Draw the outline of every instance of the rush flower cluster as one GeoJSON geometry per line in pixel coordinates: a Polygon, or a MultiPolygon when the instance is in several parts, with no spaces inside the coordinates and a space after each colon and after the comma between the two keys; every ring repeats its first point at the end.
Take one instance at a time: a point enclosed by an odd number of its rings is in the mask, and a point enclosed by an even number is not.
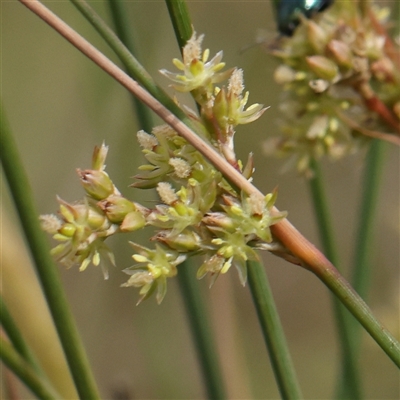
{"type": "Polygon", "coordinates": [[[275,81],[284,87],[285,96],[281,104],[281,110],[284,115],[281,137],[269,139],[265,146],[267,152],[273,151],[282,156],[289,156],[300,173],[310,174],[310,160],[328,156],[333,160],[355,152],[373,137],[384,137],[386,133],[396,134],[395,127],[400,125],[400,72],[398,50],[387,35],[384,25],[390,14],[387,9],[371,6],[369,2],[366,10],[362,11],[358,2],[338,1],[324,12],[316,14],[312,20],[301,18],[301,23],[291,36],[281,37],[273,48],[268,49],[282,62],[275,72],[275,81]],[[377,109],[377,103],[384,105],[386,120],[382,119],[377,109]]]}
{"type": "MultiPolygon", "coordinates": [[[[264,198],[238,193],[202,155],[167,125],[154,127],[151,133],[139,130],[137,137],[146,161],[139,169],[132,187],[143,189],[156,189],[160,201],[151,209],[123,197],[105,171],[106,145],[94,150],[91,170],[77,171],[87,196],[80,202],[69,204],[59,199],[60,205],[59,216],[51,215],[42,216],[43,228],[61,243],[52,250],[59,261],[69,267],[77,263],[82,271],[90,264],[98,265],[105,259],[114,264],[112,252],[104,243],[105,239],[113,234],[133,231],[152,226],[154,234],[149,241],[154,243],[152,249],[132,242],[134,265],[123,270],[130,277],[122,286],[140,288],[140,302],[155,293],[158,304],[163,300],[167,287],[167,279],[175,276],[178,272],[178,266],[190,257],[199,256],[203,259],[196,275],[199,279],[207,275],[211,275],[211,286],[220,274],[225,274],[233,265],[237,268],[241,283],[245,284],[247,275],[246,260],[258,260],[257,249],[277,250],[269,227],[285,217],[286,213],[271,212],[277,196],[275,191],[264,198]]],[[[198,128],[199,134],[212,145],[247,178],[251,179],[254,168],[251,155],[245,167],[235,156],[233,141],[236,126],[254,121],[262,115],[265,109],[261,104],[255,104],[247,108],[248,92],[244,93],[243,73],[239,68],[223,72],[222,51],[208,62],[209,51],[201,52],[202,35],[197,38],[195,33],[183,50],[183,61],[174,60],[174,65],[181,71],[176,74],[163,70],[162,73],[173,81],[173,87],[177,90],[191,93],[198,103],[200,111],[198,117],[190,110],[190,116],[198,128]],[[227,86],[218,87],[214,85],[227,79],[227,86]]],[[[107,269],[102,265],[107,278],[107,269]]]]}

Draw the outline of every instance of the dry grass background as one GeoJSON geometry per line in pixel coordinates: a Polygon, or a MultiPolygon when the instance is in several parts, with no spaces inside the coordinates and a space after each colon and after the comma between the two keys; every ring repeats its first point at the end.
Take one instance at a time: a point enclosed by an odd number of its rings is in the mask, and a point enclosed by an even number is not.
{"type": "MultiPolygon", "coordinates": [[[[30,179],[39,213],[48,213],[56,210],[55,194],[70,202],[83,196],[74,168],[90,166],[92,148],[105,140],[109,146],[108,171],[116,184],[125,195],[143,202],[150,202],[155,198],[153,192],[141,192],[128,188],[142,158],[135,137],[138,128],[127,92],[16,1],[1,1],[1,95],[30,179]]],[[[121,237],[112,240],[118,266],[110,271],[110,280],[104,281],[100,271],[92,267],[84,273],[60,268],[60,273],[104,399],[118,398],[116,394],[125,392],[135,399],[199,399],[205,397],[183,306],[184,302],[176,282],[170,281],[167,297],[159,307],[152,298],[136,308],[137,290],[118,287],[127,277],[119,271],[132,264],[131,251],[126,239],[146,242],[146,237],[136,233],[127,238],[121,237]]],[[[266,29],[271,39],[275,36],[270,1],[190,1],[189,6],[196,32],[206,34],[204,45],[214,54],[222,48],[228,66],[238,66],[244,69],[246,87],[250,92],[250,101],[272,106],[260,120],[239,130],[237,134],[237,151],[243,160],[251,150],[255,153],[256,167],[255,184],[266,192],[279,187],[278,208],[289,211],[289,218],[302,233],[318,244],[307,184],[294,173],[280,174],[282,162],[263,155],[261,149],[263,139],[278,132],[280,88],[273,82],[272,73],[277,63],[258,46],[241,53],[241,49],[254,42],[258,29],[266,29]]],[[[332,397],[338,358],[338,349],[328,290],[311,274],[266,254],[264,260],[305,397],[309,399],[325,399],[332,397]]],[[[199,282],[211,314],[230,399],[271,399],[279,397],[248,289],[241,287],[233,269],[229,275],[221,277],[210,291],[205,280],[199,282]]],[[[374,275],[369,303],[381,320],[398,336],[399,330],[399,151],[393,146],[388,146],[379,203],[379,211],[373,253],[374,275]]],[[[30,269],[29,258],[23,258],[23,244],[4,180],[2,184],[2,287],[4,295],[24,331],[37,332],[31,340],[44,359],[57,359],[56,354],[46,346],[48,329],[40,320],[36,329],[28,316],[43,315],[40,306],[29,293],[34,290],[34,278],[25,270],[30,269]]],[[[345,273],[351,260],[361,185],[363,154],[336,163],[324,162],[323,167],[345,273]]],[[[163,1],[133,1],[128,4],[133,25],[137,28],[137,41],[141,62],[164,88],[168,83],[156,72],[162,68],[173,69],[171,58],[180,56],[163,1]]],[[[366,334],[361,345],[366,399],[395,399],[400,397],[398,372],[392,363],[366,334]]],[[[108,55],[115,59],[101,39],[68,1],[51,1],[48,6],[108,55]]],[[[93,6],[107,19],[107,2],[92,2],[93,6]]]]}

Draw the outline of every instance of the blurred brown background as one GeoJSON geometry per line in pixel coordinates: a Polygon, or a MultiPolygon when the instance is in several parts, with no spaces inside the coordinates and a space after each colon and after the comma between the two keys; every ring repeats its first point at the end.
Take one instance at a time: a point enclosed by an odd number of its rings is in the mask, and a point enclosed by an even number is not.
{"type": "MultiPolygon", "coordinates": [[[[89,167],[93,147],[105,140],[110,147],[107,169],[115,183],[126,196],[144,203],[154,200],[153,192],[128,189],[137,168],[143,161],[136,139],[137,125],[128,93],[38,18],[16,1],[1,1],[1,96],[29,176],[39,213],[50,213],[56,210],[56,194],[68,201],[79,199],[83,194],[74,169],[89,167]]],[[[128,277],[119,270],[132,265],[131,249],[126,240],[144,241],[138,232],[126,237],[120,236],[109,242],[115,251],[118,268],[110,269],[110,280],[104,281],[100,270],[91,266],[82,274],[76,269],[66,270],[60,267],[60,273],[104,399],[120,398],[145,399],[200,399],[205,397],[183,305],[184,301],[175,280],[170,280],[167,297],[159,307],[153,298],[136,307],[138,290],[119,287],[128,277]]],[[[212,56],[222,48],[227,67],[236,66],[244,69],[246,89],[250,91],[249,104],[257,102],[272,106],[259,121],[238,129],[236,146],[240,158],[245,159],[251,150],[255,153],[256,166],[255,183],[264,193],[279,187],[278,209],[289,211],[289,219],[307,237],[318,245],[318,241],[307,182],[293,173],[280,173],[283,162],[263,155],[261,149],[262,140],[278,133],[278,107],[280,92],[272,77],[276,62],[259,45],[242,52],[243,48],[254,43],[259,29],[264,29],[272,40],[276,36],[270,1],[190,1],[189,6],[196,32],[206,34],[202,48],[210,48],[212,56]]],[[[266,254],[264,260],[305,398],[310,399],[327,399],[333,396],[339,355],[329,291],[311,274],[266,254]]],[[[210,291],[206,279],[199,282],[212,317],[230,399],[273,399],[279,397],[248,289],[240,286],[233,268],[228,275],[222,276],[210,291]]],[[[388,145],[381,189],[373,255],[374,273],[371,293],[368,302],[376,314],[395,335],[399,334],[399,151],[393,145],[388,145]]],[[[335,163],[324,162],[323,167],[345,276],[352,258],[352,247],[357,222],[364,154],[360,154],[335,163]]],[[[171,59],[180,55],[165,5],[162,1],[131,1],[127,6],[137,34],[136,41],[142,63],[163,87],[169,84],[157,71],[162,68],[174,70],[171,59]]],[[[22,327],[28,320],[28,315],[42,314],[35,302],[21,304],[21,298],[30,299],[29,290],[34,290],[33,278],[22,268],[31,268],[21,257],[23,244],[18,242],[19,228],[3,178],[2,185],[2,255],[2,286],[6,299],[22,327]]],[[[396,399],[400,397],[398,370],[368,336],[364,333],[361,358],[366,399],[396,399]]],[[[47,5],[85,37],[114,60],[114,56],[94,30],[68,1],[52,1],[47,5]]],[[[108,20],[107,2],[91,2],[101,15],[108,20]]],[[[44,332],[35,335],[39,342],[46,342],[44,332]]],[[[32,333],[32,326],[25,324],[24,331],[32,333]]]]}

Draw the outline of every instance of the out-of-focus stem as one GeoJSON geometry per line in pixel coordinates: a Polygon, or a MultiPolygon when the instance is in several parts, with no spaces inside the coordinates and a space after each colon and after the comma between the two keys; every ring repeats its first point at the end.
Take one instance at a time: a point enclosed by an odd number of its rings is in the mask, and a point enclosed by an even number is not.
{"type": "MultiPolygon", "coordinates": [[[[338,388],[338,398],[350,398],[355,400],[361,398],[361,392],[356,353],[354,349],[353,321],[350,320],[351,317],[337,298],[333,298],[333,304],[341,351],[340,378],[338,388]]],[[[333,225],[330,216],[328,203],[323,186],[323,181],[320,168],[316,160],[312,160],[311,167],[315,175],[309,181],[313,204],[314,211],[317,221],[318,228],[323,250],[325,254],[332,263],[337,266],[339,265],[339,259],[335,244],[333,232],[333,225]]]]}
{"type": "Polygon", "coordinates": [[[30,349],[24,339],[22,335],[10,313],[4,301],[2,296],[0,294],[0,321],[1,325],[8,337],[10,341],[16,350],[27,363],[39,374],[43,374],[36,361],[30,349]]]}
{"type": "Polygon", "coordinates": [[[400,136],[400,122],[387,107],[377,96],[368,82],[363,82],[355,86],[356,92],[357,90],[364,100],[364,102],[368,109],[378,114],[380,117],[386,124],[394,129],[396,134],[400,136]]]}
{"type": "Polygon", "coordinates": [[[40,226],[37,211],[34,206],[33,198],[28,180],[13,137],[5,119],[5,114],[0,103],[0,127],[1,145],[0,152],[3,169],[29,247],[34,260],[37,273],[61,343],[76,387],[81,398],[96,400],[99,397],[96,386],[87,358],[65,295],[57,269],[51,256],[47,240],[40,226]]]}
{"type": "Polygon", "coordinates": [[[49,400],[55,400],[60,399],[60,397],[43,377],[36,372],[33,368],[5,339],[0,337],[0,357],[3,363],[10,368],[32,392],[38,399],[49,400]]]}
{"type": "Polygon", "coordinates": [[[356,241],[356,251],[354,257],[354,267],[351,282],[354,288],[364,300],[367,297],[370,281],[372,269],[371,254],[374,229],[374,222],[376,215],[378,199],[379,199],[379,183],[381,176],[381,172],[383,165],[383,159],[385,143],[379,140],[374,140],[371,144],[367,158],[363,181],[363,188],[362,203],[360,208],[358,234],[356,241]]]}

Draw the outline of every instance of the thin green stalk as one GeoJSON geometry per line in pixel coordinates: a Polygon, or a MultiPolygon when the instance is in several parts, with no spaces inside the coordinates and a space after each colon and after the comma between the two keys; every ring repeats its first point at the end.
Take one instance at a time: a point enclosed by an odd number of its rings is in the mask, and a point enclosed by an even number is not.
{"type": "MultiPolygon", "coordinates": [[[[341,368],[339,385],[337,391],[337,398],[350,398],[355,400],[362,398],[359,373],[356,354],[354,348],[355,338],[353,332],[353,324],[347,311],[337,298],[332,298],[341,351],[341,368]]],[[[313,207],[317,222],[320,237],[324,253],[331,262],[338,267],[339,263],[338,256],[335,246],[332,223],[330,216],[328,203],[323,186],[323,181],[318,163],[313,159],[311,166],[314,172],[313,178],[309,180],[310,189],[313,203],[313,207]]]]}
{"type": "Polygon", "coordinates": [[[302,394],[295,373],[283,330],[266,274],[263,265],[257,262],[248,261],[248,279],[251,292],[256,309],[266,345],[269,353],[271,362],[275,376],[281,395],[283,399],[302,399],[302,394]]]}
{"type": "MultiPolygon", "coordinates": [[[[121,41],[127,48],[132,55],[137,55],[136,45],[135,47],[132,25],[128,18],[128,11],[126,5],[126,1],[122,0],[108,0],[112,18],[118,36],[121,41]]],[[[148,107],[147,107],[133,95],[131,97],[133,102],[136,115],[137,115],[140,127],[145,131],[150,132],[152,128],[151,114],[148,107]]]]}
{"type": "Polygon", "coordinates": [[[182,0],[165,0],[169,13],[170,17],[175,33],[176,38],[178,42],[179,48],[182,50],[186,43],[190,38],[192,36],[193,30],[192,24],[189,12],[187,6],[186,1],[182,0]]]}
{"type": "Polygon", "coordinates": [[[400,344],[393,336],[374,316],[371,310],[368,306],[344,278],[333,266],[327,265],[322,265],[317,268],[314,265],[311,270],[340,300],[359,322],[396,365],[400,368],[400,344]]]}
{"type": "Polygon", "coordinates": [[[227,399],[224,387],[224,384],[220,367],[218,353],[214,341],[213,333],[207,317],[208,313],[202,298],[199,287],[190,264],[183,262],[179,268],[178,279],[181,291],[184,298],[184,303],[197,350],[198,357],[203,372],[203,376],[207,390],[208,399],[227,399]]]}
{"type": "MultiPolygon", "coordinates": [[[[28,345],[23,338],[22,334],[11,315],[5,302],[4,301],[3,296],[0,295],[0,324],[16,352],[20,355],[23,360],[30,366],[32,370],[40,379],[53,394],[58,393],[46,375],[37,362],[31,350],[28,345]]],[[[24,381],[24,377],[22,380],[24,381]]]]}
{"type": "MultiPolygon", "coordinates": [[[[218,357],[207,315],[207,311],[202,299],[199,286],[193,276],[190,262],[186,262],[181,265],[178,280],[182,294],[184,299],[184,303],[198,355],[209,399],[222,399],[226,398],[218,357]]],[[[119,0],[109,0],[110,7],[112,11],[113,20],[117,28],[117,34],[121,40],[134,56],[136,55],[132,40],[133,34],[131,27],[126,17],[127,13],[124,2],[119,0]]],[[[143,109],[136,108],[139,120],[148,132],[151,130],[151,119],[149,109],[139,102],[136,97],[132,95],[133,99],[143,107],[143,109]]]]}
{"type": "Polygon", "coordinates": [[[314,176],[309,181],[313,204],[318,227],[319,235],[324,252],[328,259],[335,265],[339,265],[339,259],[335,243],[332,223],[330,215],[328,203],[323,185],[323,181],[318,163],[314,160],[312,160],[311,167],[314,172],[314,176]]]}
{"type": "Polygon", "coordinates": [[[70,0],[76,7],[95,28],[120,59],[130,76],[140,83],[147,91],[160,101],[163,105],[188,126],[193,126],[190,120],[187,116],[165,92],[157,85],[153,79],[118,37],[108,26],[95,11],[91,8],[89,4],[83,0],[70,0]]]}
{"type": "MultiPolygon", "coordinates": [[[[371,144],[368,153],[364,172],[362,201],[360,209],[358,228],[355,250],[351,283],[354,288],[364,300],[367,300],[371,280],[372,270],[372,257],[374,229],[376,215],[379,195],[379,186],[382,174],[384,152],[386,144],[383,140],[374,139],[371,144]]],[[[354,321],[349,321],[352,323],[354,340],[353,351],[358,354],[361,347],[361,333],[359,325],[354,323],[354,321]]]]}
{"type": "Polygon", "coordinates": [[[371,256],[373,248],[372,244],[374,232],[374,223],[376,216],[379,193],[379,186],[382,174],[384,152],[386,144],[383,140],[374,139],[371,144],[368,154],[366,164],[363,181],[363,188],[362,203],[360,209],[357,239],[356,242],[354,261],[354,268],[351,281],[354,288],[362,298],[366,299],[371,280],[372,268],[371,256]]]}
{"type": "MultiPolygon", "coordinates": [[[[178,45],[182,55],[183,55],[183,49],[187,42],[191,37],[193,33],[193,27],[190,16],[188,8],[185,0],[165,0],[169,13],[170,17],[174,30],[178,45]]],[[[201,110],[201,106],[196,102],[197,111],[198,111],[200,115],[201,110]]]]}
{"type": "Polygon", "coordinates": [[[60,396],[47,381],[33,368],[31,364],[26,361],[12,346],[8,341],[1,337],[0,338],[0,357],[3,363],[8,366],[13,373],[20,378],[23,383],[28,387],[37,398],[45,400],[59,400],[60,396]]]}
{"type": "MultiPolygon", "coordinates": [[[[249,279],[250,287],[257,312],[271,360],[272,365],[275,375],[282,397],[293,399],[301,398],[301,393],[298,385],[288,349],[286,345],[285,338],[279,319],[267,278],[262,265],[255,262],[249,262],[249,279]]],[[[189,13],[186,4],[185,0],[166,0],[167,5],[181,52],[184,46],[191,36],[193,31],[189,13]]]]}
{"type": "MultiPolygon", "coordinates": [[[[300,391],[290,357],[288,349],[286,345],[285,338],[269,285],[263,266],[255,262],[249,262],[249,283],[257,313],[271,359],[272,366],[274,371],[278,386],[283,398],[296,399],[301,397],[300,391]]],[[[177,41],[182,52],[183,48],[192,35],[193,30],[188,9],[184,0],[166,0],[167,5],[177,41]]]]}
{"type": "Polygon", "coordinates": [[[1,124],[0,128],[1,142],[1,160],[4,172],[31,252],[39,279],[65,354],[77,391],[82,399],[95,399],[99,397],[86,355],[66,299],[57,268],[52,259],[47,240],[40,226],[29,183],[21,160],[10,130],[6,122],[4,111],[0,105],[1,124]]]}
{"type": "Polygon", "coordinates": [[[3,296],[0,295],[0,322],[3,329],[11,343],[15,349],[26,362],[34,369],[37,374],[44,375],[43,372],[38,365],[31,350],[25,341],[19,329],[11,315],[3,299],[3,296]]]}

